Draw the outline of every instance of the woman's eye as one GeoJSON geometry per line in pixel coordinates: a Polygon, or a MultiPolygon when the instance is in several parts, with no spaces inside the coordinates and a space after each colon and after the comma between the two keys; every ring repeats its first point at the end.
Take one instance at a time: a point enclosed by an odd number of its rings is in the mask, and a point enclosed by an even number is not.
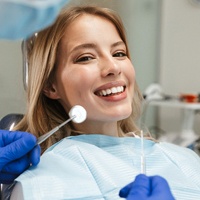
{"type": "Polygon", "coordinates": [[[114,54],[113,57],[123,57],[127,56],[126,53],[122,52],[118,52],[114,54]]]}
{"type": "Polygon", "coordinates": [[[79,58],[75,61],[78,62],[85,62],[89,61],[93,59],[91,56],[84,56],[79,58]]]}

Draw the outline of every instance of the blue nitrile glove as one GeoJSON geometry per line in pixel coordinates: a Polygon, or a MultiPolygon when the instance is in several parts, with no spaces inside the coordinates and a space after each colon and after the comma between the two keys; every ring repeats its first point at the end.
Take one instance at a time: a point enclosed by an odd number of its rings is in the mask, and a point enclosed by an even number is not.
{"type": "Polygon", "coordinates": [[[68,0],[33,0],[35,1],[27,0],[0,0],[0,39],[25,39],[30,36],[34,33],[52,24],[56,18],[59,12],[64,5],[70,1],[68,0]]]}
{"type": "Polygon", "coordinates": [[[171,192],[168,184],[166,180],[163,178],[159,176],[151,176],[149,177],[143,174],[139,174],[136,178],[135,181],[129,184],[120,190],[119,195],[119,196],[127,199],[128,200],[175,200],[171,192]]]}
{"type": "Polygon", "coordinates": [[[17,131],[12,131],[0,130],[0,183],[7,184],[8,184],[12,183],[17,176],[18,176],[31,165],[35,166],[39,163],[41,150],[39,145],[36,145],[36,137],[30,133],[17,131]]]}

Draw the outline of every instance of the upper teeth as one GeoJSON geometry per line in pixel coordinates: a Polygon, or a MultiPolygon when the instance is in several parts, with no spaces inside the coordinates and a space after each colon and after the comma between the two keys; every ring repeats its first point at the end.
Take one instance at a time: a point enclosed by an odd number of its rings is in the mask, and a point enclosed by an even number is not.
{"type": "Polygon", "coordinates": [[[119,87],[114,87],[107,89],[99,91],[98,90],[98,95],[103,96],[110,95],[111,94],[115,94],[121,92],[125,91],[124,90],[124,87],[122,86],[117,86],[119,87]]]}

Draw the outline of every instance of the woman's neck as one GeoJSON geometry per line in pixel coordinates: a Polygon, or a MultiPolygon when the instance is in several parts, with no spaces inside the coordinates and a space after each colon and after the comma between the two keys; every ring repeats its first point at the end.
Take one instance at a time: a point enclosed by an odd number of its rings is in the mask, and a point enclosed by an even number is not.
{"type": "Polygon", "coordinates": [[[77,124],[73,124],[74,127],[77,132],[87,134],[102,134],[117,137],[119,136],[117,125],[117,122],[96,122],[98,123],[92,122],[86,122],[88,123],[77,124]]]}

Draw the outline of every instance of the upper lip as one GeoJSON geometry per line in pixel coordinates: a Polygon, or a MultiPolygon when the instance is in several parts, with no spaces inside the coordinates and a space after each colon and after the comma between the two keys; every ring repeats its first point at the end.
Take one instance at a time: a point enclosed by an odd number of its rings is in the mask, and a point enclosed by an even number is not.
{"type": "Polygon", "coordinates": [[[102,85],[96,89],[95,89],[94,93],[97,93],[99,91],[109,89],[113,87],[123,86],[124,88],[126,85],[127,84],[123,81],[112,81],[114,82],[110,82],[102,85]]]}

